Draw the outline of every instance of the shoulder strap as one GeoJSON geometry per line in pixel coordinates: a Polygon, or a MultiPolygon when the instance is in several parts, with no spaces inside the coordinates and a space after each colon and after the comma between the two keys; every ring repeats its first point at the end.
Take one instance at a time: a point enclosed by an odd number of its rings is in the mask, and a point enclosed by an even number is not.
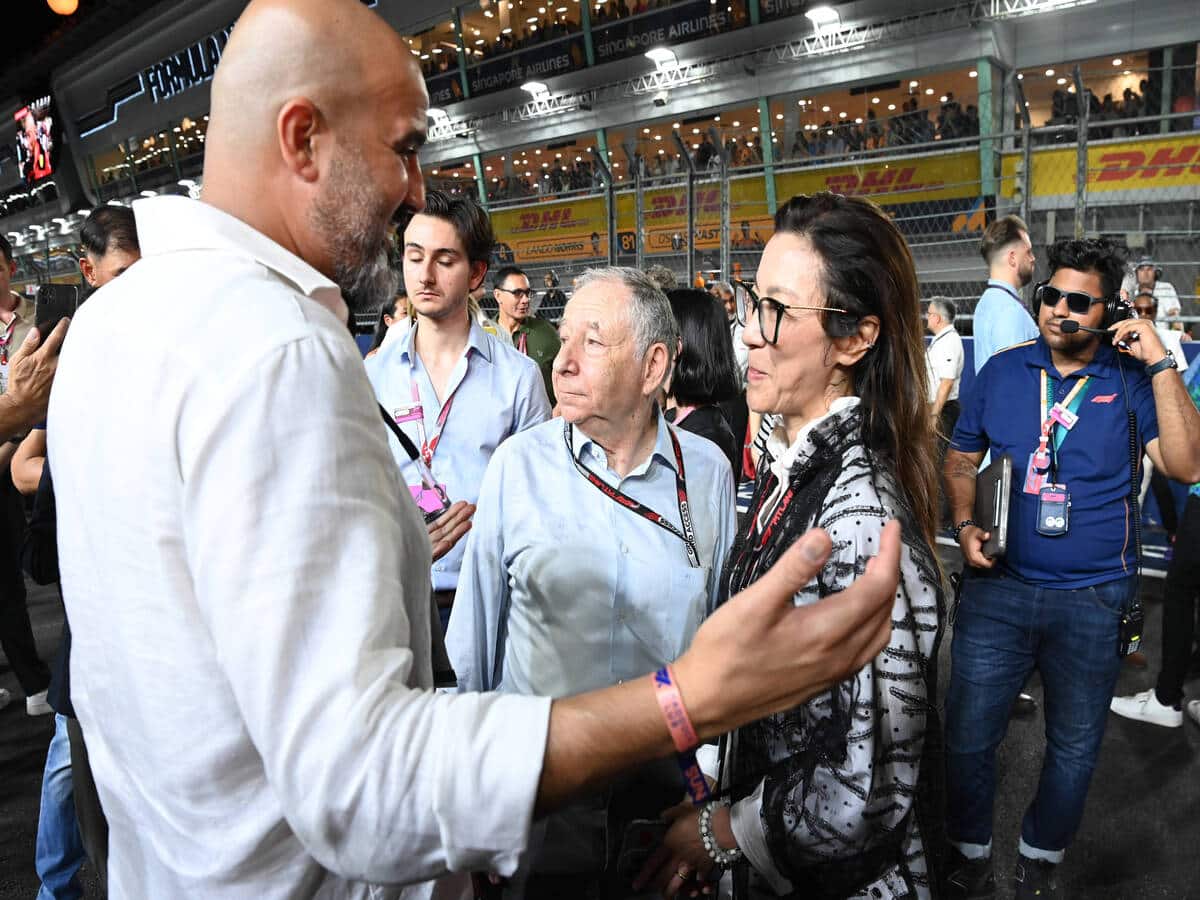
{"type": "Polygon", "coordinates": [[[381,416],[387,426],[397,438],[410,458],[415,461],[419,458],[419,452],[415,445],[407,435],[403,432],[384,408],[379,404],[377,404],[381,416]]]}

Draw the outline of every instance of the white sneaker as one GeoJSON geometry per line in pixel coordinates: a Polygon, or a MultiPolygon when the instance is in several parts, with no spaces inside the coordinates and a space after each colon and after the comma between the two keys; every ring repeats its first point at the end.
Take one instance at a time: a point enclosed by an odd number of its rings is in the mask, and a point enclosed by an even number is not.
{"type": "Polygon", "coordinates": [[[1189,701],[1186,705],[1186,709],[1189,716],[1197,725],[1200,725],[1200,699],[1189,701]]]}
{"type": "Polygon", "coordinates": [[[1160,704],[1153,688],[1131,696],[1113,698],[1110,705],[1111,711],[1126,718],[1167,727],[1181,727],[1183,720],[1182,710],[1160,704]]]}
{"type": "Polygon", "coordinates": [[[33,716],[47,715],[53,713],[53,710],[47,701],[47,691],[43,691],[26,698],[26,710],[28,715],[33,716]]]}
{"type": "Polygon", "coordinates": [[[10,692],[6,689],[0,688],[0,709],[2,709],[10,703],[12,698],[10,692]]]}

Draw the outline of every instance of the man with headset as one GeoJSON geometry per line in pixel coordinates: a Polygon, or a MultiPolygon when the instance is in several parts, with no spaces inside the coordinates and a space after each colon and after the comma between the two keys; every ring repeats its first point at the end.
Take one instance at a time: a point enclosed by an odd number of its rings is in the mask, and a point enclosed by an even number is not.
{"type": "Polygon", "coordinates": [[[1011,703],[1035,666],[1044,684],[1047,745],[1037,793],[1024,817],[1016,876],[1016,897],[1057,897],[1055,870],[1078,827],[1119,668],[1124,619],[1137,603],[1135,469],[1144,451],[1167,475],[1189,482],[1200,476],[1200,418],[1177,371],[1177,364],[1149,323],[1133,318],[1119,294],[1123,265],[1121,249],[1104,240],[1063,240],[1048,249],[1050,279],[1034,288],[1033,305],[1040,336],[989,359],[964,402],[944,467],[957,538],[967,566],[954,629],[946,718],[948,795],[946,831],[958,855],[946,888],[952,898],[994,897],[995,879],[990,860],[996,748],[1005,735],[1011,703]],[[993,460],[1010,454],[1013,468],[1005,555],[991,559],[982,552],[989,535],[972,518],[978,464],[989,449],[993,460]]]}

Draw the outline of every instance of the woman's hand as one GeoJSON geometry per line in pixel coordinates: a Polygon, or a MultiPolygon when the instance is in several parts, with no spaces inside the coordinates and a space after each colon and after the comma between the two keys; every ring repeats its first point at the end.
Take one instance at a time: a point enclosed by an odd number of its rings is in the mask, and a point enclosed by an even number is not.
{"type": "MultiPolygon", "coordinates": [[[[698,824],[700,809],[684,802],[664,812],[662,817],[671,824],[661,846],[652,855],[632,885],[636,891],[651,886],[666,898],[710,896],[716,893],[716,882],[709,880],[714,868],[712,860],[700,839],[698,824]]],[[[714,810],[712,818],[713,832],[721,846],[731,848],[735,845],[729,825],[729,807],[721,806],[714,810]]]]}
{"type": "Polygon", "coordinates": [[[432,547],[432,558],[435,562],[445,556],[470,529],[473,515],[477,507],[464,501],[458,501],[437,519],[428,525],[428,530],[432,547]]]}

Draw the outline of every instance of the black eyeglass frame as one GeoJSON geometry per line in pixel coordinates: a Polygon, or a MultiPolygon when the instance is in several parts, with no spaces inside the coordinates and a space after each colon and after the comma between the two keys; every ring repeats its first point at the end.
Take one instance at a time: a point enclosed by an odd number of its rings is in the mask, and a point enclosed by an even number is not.
{"type": "Polygon", "coordinates": [[[768,296],[760,298],[750,284],[739,281],[734,287],[743,289],[745,296],[737,293],[737,319],[744,328],[748,321],[748,313],[755,309],[760,331],[765,342],[773,346],[777,345],[779,333],[785,310],[797,310],[826,311],[848,316],[855,315],[848,310],[834,307],[784,304],[776,299],[768,296]],[[770,335],[768,335],[763,309],[767,304],[775,308],[775,326],[770,335]],[[749,297],[749,304],[747,304],[745,297],[749,297]]]}
{"type": "Polygon", "coordinates": [[[527,299],[532,299],[535,293],[534,289],[509,289],[501,287],[496,287],[493,291],[502,291],[511,294],[519,299],[520,299],[523,294],[527,299]]]}

